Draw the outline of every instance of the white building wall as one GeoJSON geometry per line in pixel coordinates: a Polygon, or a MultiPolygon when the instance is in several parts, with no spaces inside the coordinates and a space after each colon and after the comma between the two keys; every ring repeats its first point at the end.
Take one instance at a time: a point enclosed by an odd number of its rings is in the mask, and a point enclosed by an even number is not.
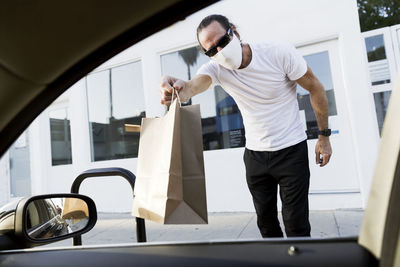
{"type": "MultiPolygon", "coordinates": [[[[311,177],[310,209],[360,208],[364,206],[373,172],[379,139],[373,102],[369,89],[365,57],[358,19],[356,0],[307,0],[302,1],[290,0],[280,1],[230,0],[217,3],[175,24],[128,49],[99,67],[96,71],[141,59],[145,95],[146,111],[148,117],[164,115],[165,109],[159,102],[159,87],[161,72],[160,55],[169,52],[196,45],[195,30],[202,18],[210,14],[219,13],[226,15],[237,26],[242,38],[245,42],[256,42],[275,39],[286,40],[294,44],[305,53],[311,44],[315,47],[328,45],[335,56],[331,61],[337,68],[331,71],[342,80],[335,82],[336,99],[341,122],[339,136],[332,136],[333,152],[332,162],[325,168],[315,167],[313,153],[315,141],[309,141],[311,177]],[[346,166],[350,166],[348,176],[344,176],[346,166]]],[[[73,179],[81,172],[90,168],[113,167],[123,167],[136,173],[137,158],[95,162],[91,162],[85,79],[82,79],[62,98],[55,103],[49,109],[68,103],[70,110],[73,165],[51,166],[49,118],[46,110],[34,123],[34,138],[40,141],[40,145],[34,145],[31,151],[34,155],[32,162],[42,162],[32,172],[32,181],[35,194],[49,192],[69,192],[73,179]]],[[[204,151],[205,162],[208,206],[209,211],[254,211],[251,197],[246,185],[244,166],[242,158],[243,148],[204,151]]],[[[91,196],[95,201],[100,211],[131,211],[132,193],[127,182],[113,177],[99,180],[88,180],[83,183],[81,193],[91,196]]]]}

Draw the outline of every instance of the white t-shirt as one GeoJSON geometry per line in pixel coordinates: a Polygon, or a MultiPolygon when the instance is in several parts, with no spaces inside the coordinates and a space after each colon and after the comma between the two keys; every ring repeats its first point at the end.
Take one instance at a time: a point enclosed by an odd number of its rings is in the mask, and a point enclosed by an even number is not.
{"type": "Polygon", "coordinates": [[[246,142],[246,147],[251,150],[258,151],[276,151],[299,143],[307,138],[300,118],[296,92],[296,80],[302,77],[307,72],[307,63],[293,45],[282,42],[266,42],[250,46],[252,53],[252,60],[246,68],[235,70],[230,70],[225,68],[212,60],[204,65],[198,70],[197,74],[209,75],[213,84],[220,84],[235,100],[241,112],[245,128],[246,142]]]}

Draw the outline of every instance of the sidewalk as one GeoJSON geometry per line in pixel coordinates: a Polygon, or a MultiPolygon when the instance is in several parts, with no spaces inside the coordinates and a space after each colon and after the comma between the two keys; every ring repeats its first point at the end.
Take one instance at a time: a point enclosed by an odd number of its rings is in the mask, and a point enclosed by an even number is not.
{"type": "MultiPolygon", "coordinates": [[[[146,221],[147,242],[172,241],[201,241],[218,240],[261,239],[257,226],[255,213],[241,213],[209,213],[209,225],[162,225],[148,221],[146,221]]],[[[129,213],[100,213],[95,227],[89,232],[82,236],[82,242],[84,245],[130,243],[136,243],[136,225],[135,220],[129,213]]],[[[363,210],[351,210],[317,211],[310,212],[310,221],[312,229],[311,237],[318,238],[358,236],[362,220],[363,210]]],[[[52,247],[59,246],[69,246],[73,243],[71,239],[47,245],[52,247]]],[[[279,213],[281,224],[283,226],[281,216],[279,213]]]]}

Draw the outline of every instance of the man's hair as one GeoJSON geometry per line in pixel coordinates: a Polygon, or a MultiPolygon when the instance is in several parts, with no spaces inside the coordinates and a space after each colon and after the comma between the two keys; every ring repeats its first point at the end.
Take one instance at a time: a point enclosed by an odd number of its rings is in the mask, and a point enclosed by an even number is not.
{"type": "Polygon", "coordinates": [[[222,27],[226,30],[228,30],[232,25],[226,17],[222,15],[217,14],[213,14],[206,17],[201,21],[197,29],[197,35],[205,28],[215,21],[219,22],[222,27]]]}
{"type": "Polygon", "coordinates": [[[199,34],[202,30],[208,26],[213,22],[216,21],[226,30],[227,30],[231,27],[234,27],[234,23],[233,25],[225,16],[217,14],[213,14],[206,17],[202,20],[197,28],[197,37],[199,44],[199,37],[198,39],[199,34]]]}

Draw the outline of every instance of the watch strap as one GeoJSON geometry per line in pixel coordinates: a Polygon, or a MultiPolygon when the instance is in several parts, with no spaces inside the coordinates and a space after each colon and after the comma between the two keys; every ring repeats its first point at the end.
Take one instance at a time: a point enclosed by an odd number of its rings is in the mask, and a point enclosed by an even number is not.
{"type": "Polygon", "coordinates": [[[319,130],[318,133],[318,135],[327,136],[327,137],[331,135],[331,129],[322,129],[324,130],[319,130]]]}

